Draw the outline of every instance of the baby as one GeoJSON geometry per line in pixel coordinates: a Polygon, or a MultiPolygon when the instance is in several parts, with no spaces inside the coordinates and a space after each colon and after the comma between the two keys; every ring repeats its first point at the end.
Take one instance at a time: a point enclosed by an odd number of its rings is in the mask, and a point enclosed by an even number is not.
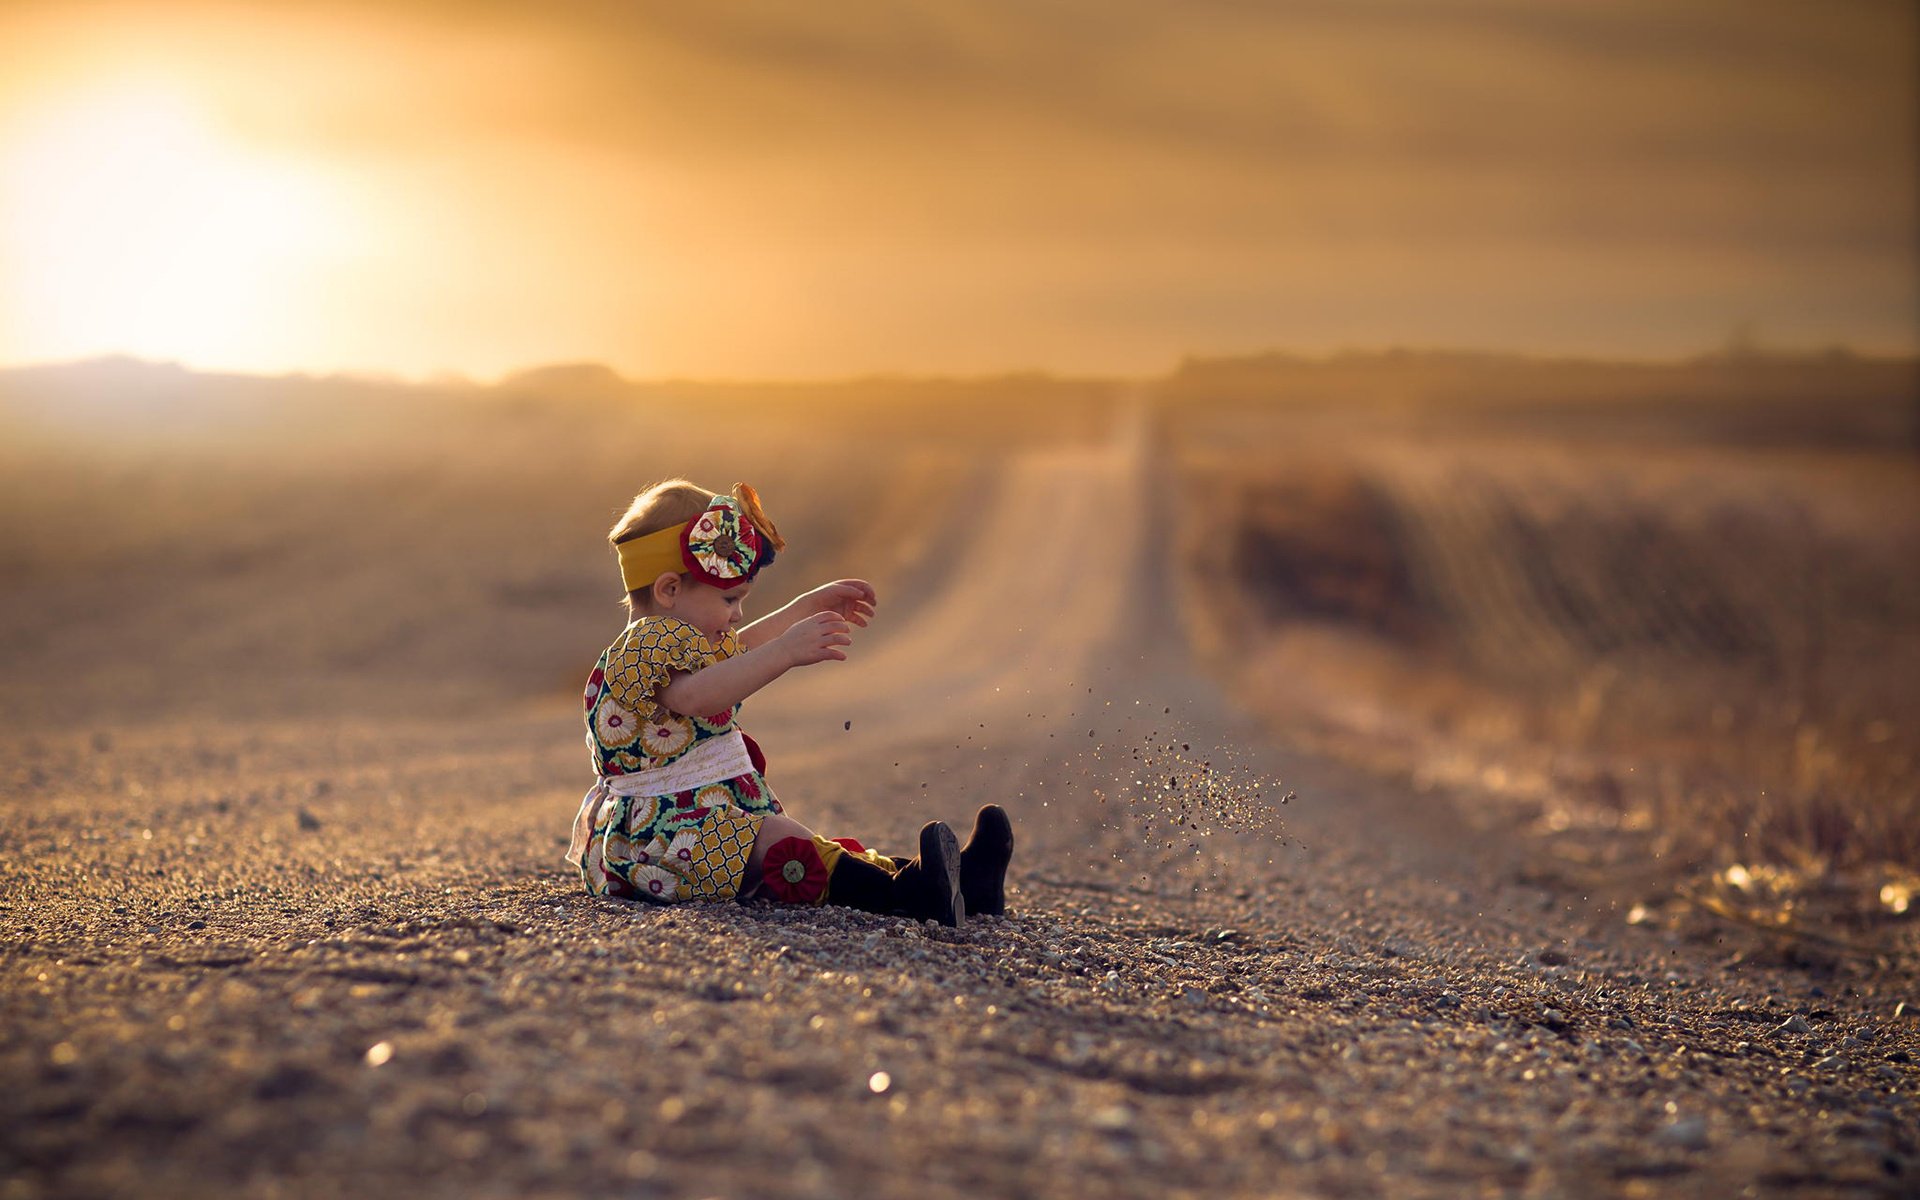
{"type": "Polygon", "coordinates": [[[744,604],[756,577],[785,545],[751,487],[737,483],[729,495],[717,495],[677,478],[642,491],[608,535],[618,553],[630,621],[594,666],[585,690],[587,737],[597,775],[578,812],[567,860],[579,868],[591,894],[665,901],[746,899],[763,893],[788,904],[828,903],[961,925],[966,913],[1001,915],[1013,837],[1007,814],[997,805],[982,806],[964,849],[946,824],[935,821],[921,828],[917,856],[901,860],[866,849],[855,839],[824,839],[787,815],[764,779],[765,756],[736,723],[741,702],[794,668],[844,659],[855,627],[866,627],[878,601],[873,586],[862,580],[844,578],[806,592],[775,612],[742,626],[744,604]]]}

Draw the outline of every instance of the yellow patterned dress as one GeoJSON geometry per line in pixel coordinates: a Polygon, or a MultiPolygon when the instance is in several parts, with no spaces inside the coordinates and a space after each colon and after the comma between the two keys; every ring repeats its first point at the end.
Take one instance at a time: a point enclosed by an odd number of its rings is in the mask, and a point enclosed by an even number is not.
{"type": "Polygon", "coordinates": [[[764,816],[782,809],[763,779],[764,763],[757,749],[734,724],[738,707],[702,718],[676,714],[655,699],[675,671],[691,672],[742,652],[738,640],[729,632],[716,647],[685,621],[665,615],[643,617],[627,627],[596,663],[585,690],[587,742],[594,758],[597,781],[581,803],[567,860],[579,868],[590,893],[668,902],[737,897],[747,858],[764,816]]]}

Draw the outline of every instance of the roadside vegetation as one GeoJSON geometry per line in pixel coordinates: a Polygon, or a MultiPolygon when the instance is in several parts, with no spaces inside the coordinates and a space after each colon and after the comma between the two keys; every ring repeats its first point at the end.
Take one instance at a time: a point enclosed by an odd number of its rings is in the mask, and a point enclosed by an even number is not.
{"type": "Polygon", "coordinates": [[[1920,516],[1914,364],[1833,356],[1644,367],[1391,354],[1320,362],[1280,359],[1191,364],[1159,393],[1179,498],[1184,562],[1191,588],[1193,635],[1255,706],[1302,741],[1460,797],[1476,819],[1526,822],[1543,834],[1540,870],[1592,888],[1637,921],[1736,923],[1798,954],[1877,953],[1909,933],[1920,876],[1920,516]]]}

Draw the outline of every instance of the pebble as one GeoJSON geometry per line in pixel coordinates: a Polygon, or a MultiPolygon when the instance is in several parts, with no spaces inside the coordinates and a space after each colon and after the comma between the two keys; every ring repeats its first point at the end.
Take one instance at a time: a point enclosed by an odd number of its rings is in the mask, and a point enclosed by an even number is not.
{"type": "MultiPolygon", "coordinates": [[[[379,885],[360,850],[338,879],[317,864],[359,835],[344,780],[322,831],[300,837],[318,873],[302,893],[199,894],[170,879],[104,899],[122,914],[79,910],[99,933],[58,933],[50,953],[93,956],[94,990],[73,961],[31,960],[37,1027],[21,1016],[47,1103],[64,1087],[98,1102],[110,1138],[119,1084],[100,1082],[125,1044],[132,1083],[205,1078],[202,1121],[225,1130],[228,1086],[252,1102],[212,1166],[236,1176],[317,1109],[349,1115],[325,1144],[385,1166],[418,1149],[431,1168],[456,1151],[498,1173],[480,1189],[527,1195],[551,1186],[549,1146],[623,1190],[652,1177],[689,1196],[750,1191],[752,1162],[713,1154],[731,1105],[780,1106],[795,1118],[768,1143],[791,1194],[872,1189],[881,1171],[958,1194],[1449,1194],[1667,1191],[1690,1168],[1703,1194],[1779,1174],[1762,1194],[1891,1175],[1880,1145],[1900,1146],[1912,1117],[1912,1068],[1873,1070],[1915,1050],[1913,1019],[1888,1020],[1893,998],[1836,984],[1830,1008],[1791,1017],[1807,993],[1803,975],[1715,973],[1723,950],[1679,944],[1685,990],[1661,983],[1669,948],[1575,941],[1507,908],[1458,934],[1383,896],[1315,923],[1321,909],[1348,903],[1332,874],[1249,900],[1229,872],[1214,889],[1133,890],[1121,873],[1054,864],[1058,887],[1036,865],[1031,908],[959,930],[835,910],[784,911],[756,904],[655,910],[577,899],[568,881],[427,867],[431,890],[395,866],[379,885]],[[603,1053],[674,1073],[672,1099],[627,1089],[580,1105],[546,1081],[554,1058],[603,1053]],[[179,939],[141,976],[118,945],[156,915],[177,932],[196,911],[217,913],[220,939],[179,939]],[[851,1159],[809,1138],[839,1124],[871,1140],[851,1159]],[[208,969],[211,942],[264,945],[254,961],[208,969]],[[99,1007],[53,1009],[39,988],[99,1007]]],[[[270,811],[282,832],[292,804],[270,811]]]]}
{"type": "Polygon", "coordinates": [[[1708,1143],[1708,1128],[1705,1120],[1697,1116],[1676,1119],[1655,1132],[1655,1141],[1663,1145],[1692,1150],[1704,1149],[1708,1143]]]}

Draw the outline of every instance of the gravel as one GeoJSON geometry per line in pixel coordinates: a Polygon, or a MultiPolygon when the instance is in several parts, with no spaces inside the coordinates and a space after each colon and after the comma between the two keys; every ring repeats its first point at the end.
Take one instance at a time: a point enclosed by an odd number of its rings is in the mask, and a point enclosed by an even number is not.
{"type": "MultiPolygon", "coordinates": [[[[1123,789],[1134,759],[1107,748],[1109,800],[1090,799],[1094,762],[1038,763],[1002,788],[1023,839],[1007,918],[973,918],[959,931],[843,910],[726,905],[664,909],[586,898],[556,862],[571,796],[550,786],[576,766],[563,724],[476,726],[490,754],[469,788],[446,788],[427,728],[122,730],[113,766],[94,762],[84,738],[42,736],[9,756],[0,1127],[1,1196],[418,1193],[515,1196],[635,1189],[651,1194],[1238,1195],[1639,1194],[1911,1193],[1916,1184],[1916,1022],[1892,1011],[1912,977],[1805,972],[1730,956],[1727,945],[1627,926],[1613,909],[1517,883],[1513,846],[1435,840],[1433,804],[1388,820],[1382,785],[1294,758],[1288,827],[1169,850],[1145,837],[1123,789]],[[144,794],[136,810],[93,802],[138,777],[144,794]]],[[[884,808],[885,781],[841,803],[838,822],[904,840],[921,811],[884,808]]],[[[790,794],[821,793],[844,764],[828,759],[775,778],[790,794]]],[[[902,777],[972,766],[935,747],[901,751],[902,777]]]]}

